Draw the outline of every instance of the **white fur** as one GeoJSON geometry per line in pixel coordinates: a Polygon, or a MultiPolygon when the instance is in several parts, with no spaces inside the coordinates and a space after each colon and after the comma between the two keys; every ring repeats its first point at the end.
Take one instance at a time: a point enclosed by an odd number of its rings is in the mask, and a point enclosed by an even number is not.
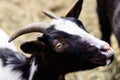
{"type": "Polygon", "coordinates": [[[35,65],[35,60],[34,62],[33,60],[32,65],[30,69],[30,75],[28,80],[32,80],[36,70],[37,70],[37,65],[35,65]]]}
{"type": "Polygon", "coordinates": [[[66,20],[61,18],[59,19],[56,20],[56,19],[51,22],[51,24],[54,24],[56,29],[62,31],[73,35],[77,35],[86,39],[88,39],[87,42],[88,40],[90,44],[93,45],[98,46],[96,47],[100,48],[105,44],[107,43],[96,38],[90,34],[88,33],[77,25],[77,24],[69,20],[66,20]]]}
{"type": "Polygon", "coordinates": [[[9,37],[1,28],[0,30],[0,48],[8,48],[14,51],[18,51],[17,50],[15,46],[12,42],[10,44],[8,41],[9,37]]]}
{"type": "Polygon", "coordinates": [[[20,71],[12,71],[12,65],[11,65],[4,67],[2,64],[2,60],[0,58],[0,80],[22,80],[20,79],[21,73],[20,71]]]}
{"type": "Polygon", "coordinates": [[[73,22],[69,21],[71,20],[66,20],[61,18],[59,19],[56,20],[56,19],[51,22],[51,24],[54,24],[56,29],[62,31],[63,31],[70,34],[77,35],[81,35],[79,36],[84,37],[88,35],[83,29],[79,28],[79,26],[73,22]]]}
{"type": "MultiPolygon", "coordinates": [[[[3,66],[3,63],[1,59],[0,60],[0,80],[22,80],[20,79],[21,73],[20,71],[12,71],[12,69],[13,65],[5,66],[3,66]]],[[[0,30],[0,48],[8,48],[14,51],[18,51],[17,50],[14,44],[12,43],[8,43],[9,36],[1,29],[0,30]]],[[[12,59],[11,57],[9,61],[13,60],[12,59]]],[[[7,63],[9,63],[8,61],[7,63]]]]}

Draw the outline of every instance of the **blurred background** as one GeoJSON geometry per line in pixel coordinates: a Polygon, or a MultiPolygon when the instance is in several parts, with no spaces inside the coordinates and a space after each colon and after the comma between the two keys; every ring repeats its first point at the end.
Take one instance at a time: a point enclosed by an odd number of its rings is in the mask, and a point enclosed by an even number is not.
{"type": "MultiPolygon", "coordinates": [[[[60,16],[64,16],[71,8],[75,3],[78,0],[0,0],[0,27],[10,35],[12,35],[15,31],[23,26],[32,22],[48,22],[51,20],[45,16],[41,11],[43,9],[51,11],[55,13],[60,16]]],[[[114,36],[113,34],[111,38],[112,42],[112,46],[115,52],[115,58],[114,62],[110,65],[109,66],[96,68],[92,70],[86,71],[82,71],[71,73],[69,73],[65,76],[66,80],[120,80],[120,52],[114,36]]],[[[96,0],[84,0],[82,12],[80,17],[79,18],[83,23],[88,31],[92,34],[98,38],[102,37],[101,36],[101,34],[99,28],[98,18],[96,12],[96,0]]],[[[20,44],[26,41],[29,41],[36,38],[36,37],[40,35],[35,33],[29,33],[31,34],[27,34],[16,39],[14,42],[19,52],[23,52],[19,49],[20,44]]]]}

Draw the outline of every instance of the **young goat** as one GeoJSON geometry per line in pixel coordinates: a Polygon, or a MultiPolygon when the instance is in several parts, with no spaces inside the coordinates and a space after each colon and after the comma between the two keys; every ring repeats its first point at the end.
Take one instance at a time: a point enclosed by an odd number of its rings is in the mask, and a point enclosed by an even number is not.
{"type": "Polygon", "coordinates": [[[66,16],[67,17],[60,17],[56,16],[51,13],[45,12],[44,13],[51,18],[52,18],[52,20],[49,24],[45,23],[33,23],[26,26],[17,31],[10,39],[9,41],[13,40],[21,35],[32,32],[39,32],[44,34],[36,39],[38,40],[36,40],[28,42],[26,42],[21,45],[21,49],[26,53],[32,54],[30,58],[27,57],[21,54],[15,54],[15,52],[10,52],[6,54],[4,50],[1,51],[4,51],[0,53],[1,63],[1,68],[2,72],[0,72],[0,73],[8,71],[7,74],[4,75],[4,80],[65,80],[64,77],[65,74],[71,72],[82,70],[92,69],[101,66],[109,65],[112,62],[113,58],[113,51],[111,47],[107,43],[96,38],[88,33],[81,22],[77,19],[82,8],[82,4],[83,0],[79,0],[66,16]],[[8,55],[6,60],[6,56],[3,55],[8,55]]]}
{"type": "Polygon", "coordinates": [[[120,0],[97,0],[97,11],[99,19],[99,22],[101,26],[102,37],[102,41],[103,40],[109,43],[110,43],[110,39],[112,31],[113,31],[113,32],[115,35],[117,39],[119,47],[120,47],[120,0]]]}

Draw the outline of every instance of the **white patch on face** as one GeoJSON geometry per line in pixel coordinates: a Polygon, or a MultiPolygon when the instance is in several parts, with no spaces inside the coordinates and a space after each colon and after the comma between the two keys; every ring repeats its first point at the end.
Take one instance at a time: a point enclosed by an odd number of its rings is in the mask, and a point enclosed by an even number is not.
{"type": "Polygon", "coordinates": [[[65,32],[69,34],[76,35],[86,39],[89,43],[90,44],[99,48],[100,48],[104,45],[103,44],[107,43],[96,38],[90,34],[85,31],[85,30],[81,28],[75,23],[69,20],[67,20],[60,18],[61,19],[54,20],[50,23],[53,25],[55,25],[55,29],[65,32]]]}
{"type": "Polygon", "coordinates": [[[37,65],[35,65],[35,61],[32,61],[32,65],[30,69],[30,75],[28,80],[32,80],[36,70],[37,70],[37,65]]]}
{"type": "Polygon", "coordinates": [[[12,65],[6,66],[4,67],[2,64],[2,60],[0,58],[0,80],[23,80],[20,78],[22,74],[22,72],[18,71],[12,71],[12,65]]]}
{"type": "Polygon", "coordinates": [[[89,35],[83,30],[84,29],[79,28],[79,26],[73,22],[69,21],[71,20],[66,20],[61,18],[59,19],[56,20],[56,19],[51,22],[51,24],[55,25],[55,27],[56,29],[73,35],[78,35],[82,37],[89,35]]]}

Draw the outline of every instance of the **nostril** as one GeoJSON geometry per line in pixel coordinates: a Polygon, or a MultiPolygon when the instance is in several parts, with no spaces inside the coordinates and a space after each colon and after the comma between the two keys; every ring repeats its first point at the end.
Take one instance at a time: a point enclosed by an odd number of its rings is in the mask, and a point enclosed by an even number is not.
{"type": "Polygon", "coordinates": [[[102,46],[100,50],[103,51],[108,51],[112,48],[108,45],[110,44],[104,44],[106,45],[102,46]]]}
{"type": "Polygon", "coordinates": [[[111,48],[109,44],[106,44],[103,46],[105,50],[110,50],[111,48]]]}

